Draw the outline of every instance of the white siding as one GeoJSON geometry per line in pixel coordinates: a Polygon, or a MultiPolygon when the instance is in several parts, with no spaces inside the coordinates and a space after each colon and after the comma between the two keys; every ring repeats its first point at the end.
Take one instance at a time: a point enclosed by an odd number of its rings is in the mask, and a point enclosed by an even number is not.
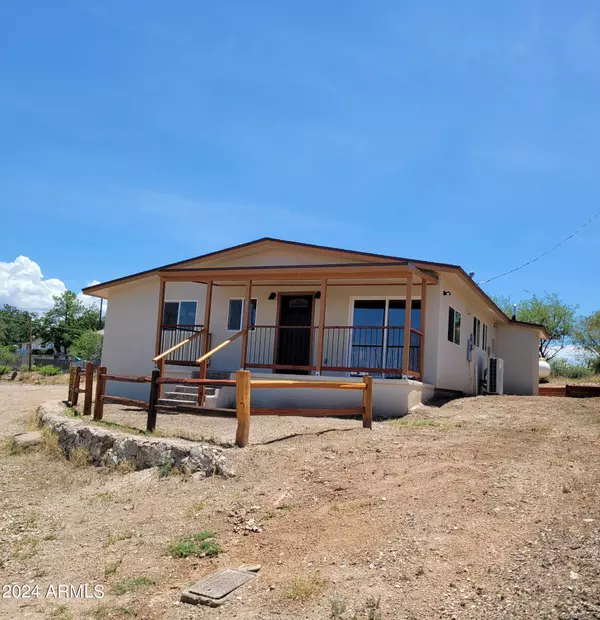
{"type": "Polygon", "coordinates": [[[538,346],[539,340],[537,331],[515,325],[505,324],[498,329],[497,355],[504,360],[504,391],[509,394],[530,395],[537,395],[539,390],[539,351],[538,346]]]}

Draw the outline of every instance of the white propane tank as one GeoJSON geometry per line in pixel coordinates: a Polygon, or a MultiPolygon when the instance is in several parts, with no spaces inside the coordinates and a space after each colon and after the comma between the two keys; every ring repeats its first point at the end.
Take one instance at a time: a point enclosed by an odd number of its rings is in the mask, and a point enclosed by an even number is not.
{"type": "Polygon", "coordinates": [[[539,378],[544,379],[550,376],[551,372],[551,368],[547,361],[543,358],[539,358],[539,378]]]}

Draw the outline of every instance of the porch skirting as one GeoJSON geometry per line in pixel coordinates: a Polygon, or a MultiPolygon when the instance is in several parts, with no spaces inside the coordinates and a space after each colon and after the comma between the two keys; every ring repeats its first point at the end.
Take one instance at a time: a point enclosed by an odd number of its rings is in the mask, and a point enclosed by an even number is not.
{"type": "MultiPolygon", "coordinates": [[[[355,391],[327,390],[302,388],[296,389],[291,388],[279,389],[252,389],[251,402],[252,407],[269,408],[275,407],[286,408],[340,408],[360,406],[360,393],[355,391]]],[[[402,379],[377,379],[373,379],[373,413],[374,417],[389,418],[405,415],[411,408],[432,398],[435,386],[414,380],[402,379]]],[[[261,373],[252,372],[252,379],[319,381],[339,381],[341,377],[327,376],[309,376],[305,375],[261,373]]],[[[235,407],[235,390],[231,388],[225,388],[220,391],[217,407],[235,407]]],[[[362,377],[344,377],[344,381],[362,382],[362,377]]],[[[231,378],[235,378],[234,372],[231,378]]]]}

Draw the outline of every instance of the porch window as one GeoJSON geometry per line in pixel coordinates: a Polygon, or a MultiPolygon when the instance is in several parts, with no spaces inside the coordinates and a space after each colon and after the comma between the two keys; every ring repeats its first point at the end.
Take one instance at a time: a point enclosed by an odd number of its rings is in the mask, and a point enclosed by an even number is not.
{"type": "Polygon", "coordinates": [[[449,306],[448,325],[448,340],[455,344],[460,345],[460,340],[461,322],[462,318],[460,312],[449,306]]]}
{"type": "MultiPolygon", "coordinates": [[[[379,300],[358,300],[354,301],[351,358],[350,366],[357,368],[398,368],[402,366],[406,304],[405,300],[383,299],[379,300]]],[[[411,327],[420,331],[421,321],[421,300],[413,300],[411,311],[411,327]]],[[[410,343],[412,352],[413,348],[417,349],[420,345],[420,338],[418,334],[411,333],[410,343]]]]}
{"type": "Polygon", "coordinates": [[[178,325],[195,325],[196,321],[197,305],[197,301],[168,301],[164,303],[163,321],[163,325],[171,326],[178,325]]]}
{"type": "MultiPolygon", "coordinates": [[[[243,327],[243,321],[245,301],[244,299],[229,299],[229,307],[227,323],[227,330],[239,332],[243,327]]],[[[256,323],[257,303],[257,299],[251,299],[250,310],[249,325],[253,327],[256,323]]]]}

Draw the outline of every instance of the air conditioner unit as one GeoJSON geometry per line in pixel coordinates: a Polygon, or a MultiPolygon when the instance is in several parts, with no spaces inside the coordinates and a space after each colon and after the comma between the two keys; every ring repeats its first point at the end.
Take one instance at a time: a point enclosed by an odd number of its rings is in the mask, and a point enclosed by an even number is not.
{"type": "Polygon", "coordinates": [[[490,357],[488,367],[488,394],[496,394],[500,395],[503,394],[503,385],[504,381],[503,372],[503,359],[496,357],[490,357]]]}

